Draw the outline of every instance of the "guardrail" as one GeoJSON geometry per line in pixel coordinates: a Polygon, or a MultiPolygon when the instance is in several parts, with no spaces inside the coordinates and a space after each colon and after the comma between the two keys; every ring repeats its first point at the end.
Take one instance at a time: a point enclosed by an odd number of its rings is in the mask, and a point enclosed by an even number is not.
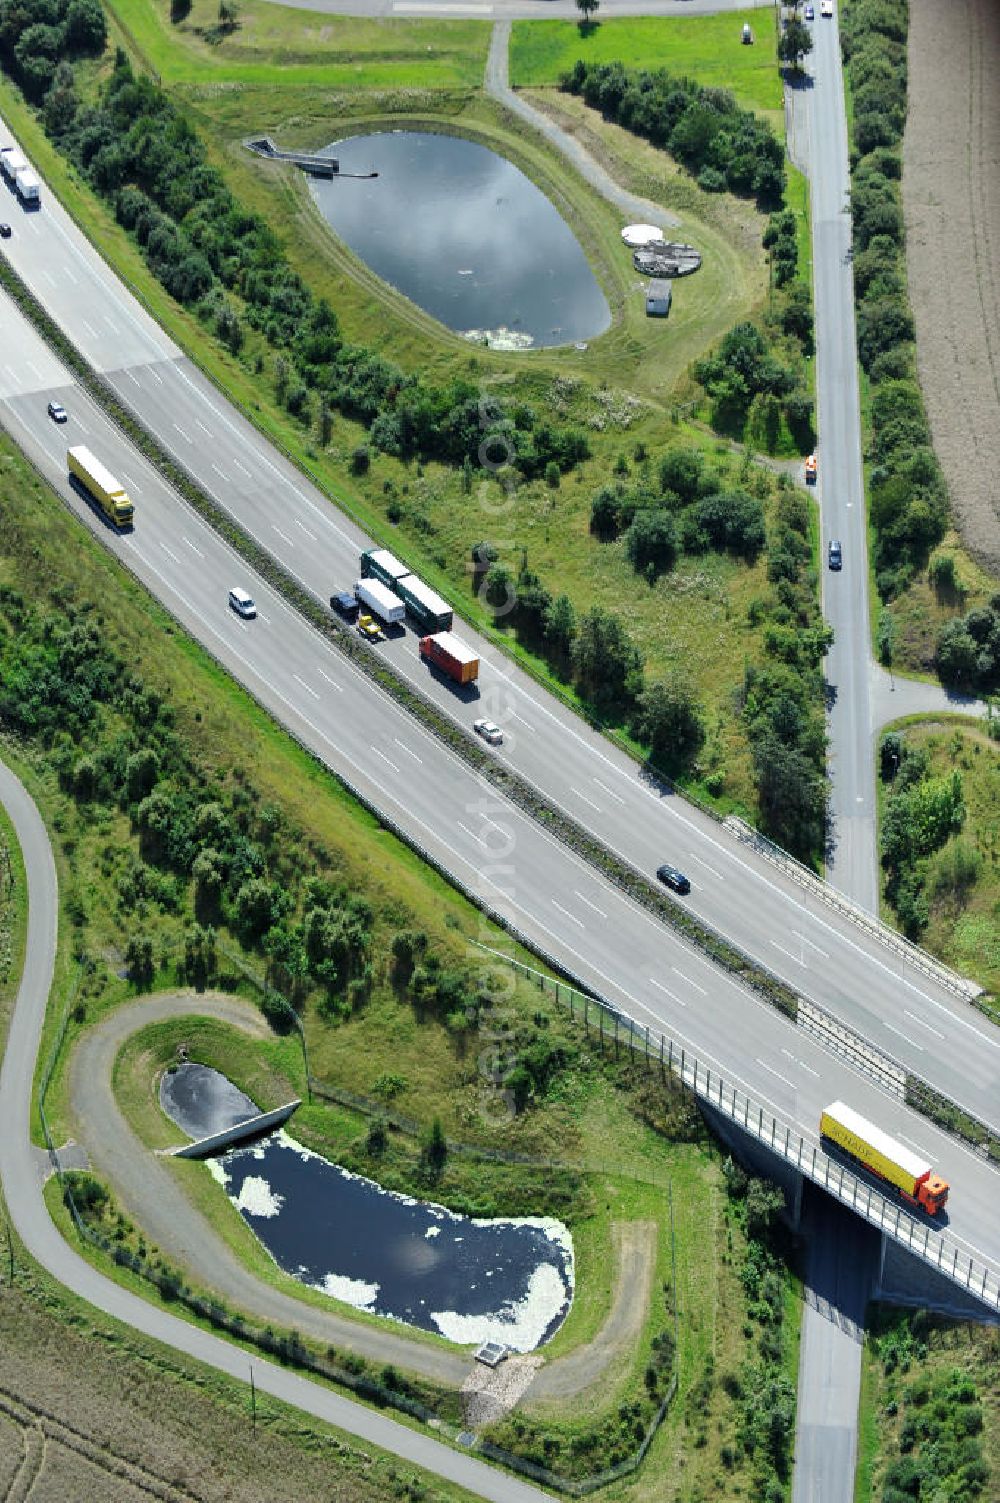
{"type": "Polygon", "coordinates": [[[737,816],[729,815],[722,822],[725,828],[767,860],[790,876],[828,906],[835,909],[870,936],[875,938],[895,953],[911,963],[914,967],[968,1001],[981,994],[984,989],[976,983],[961,976],[878,918],[868,913],[772,841],[737,816]]]}
{"type": "MultiPolygon", "coordinates": [[[[608,1036],[658,1067],[761,1144],[934,1269],[943,1274],[991,1309],[1000,1313],[1000,1272],[965,1253],[947,1232],[915,1219],[896,1200],[891,1200],[807,1140],[797,1128],[785,1123],[735,1084],[727,1082],[723,1074],[704,1065],[686,1048],[677,1046],[669,1037],[640,1025],[597,993],[583,993],[560,981],[557,996],[568,1003],[571,1018],[577,1016],[589,1027],[591,1009],[599,1009],[602,1038],[605,1015],[608,1019],[608,1036]]],[[[538,984],[541,990],[553,985],[551,978],[513,958],[482,944],[477,946],[538,984]]]]}
{"type": "MultiPolygon", "coordinates": [[[[109,384],[91,366],[45,310],[9,262],[0,257],[0,279],[58,357],[65,361],[126,439],[136,445],[199,514],[282,593],[315,629],[320,630],[402,707],[432,731],[514,805],[558,835],[563,844],[594,866],[611,882],[686,937],[770,1005],[798,1022],[799,995],[764,965],[707,922],[668,900],[644,873],[595,838],[558,805],[541,795],[530,783],[489,757],[429,700],[338,627],[277,560],[245,535],[238,523],[203,488],[182,463],[173,459],[109,384]]],[[[905,1072],[907,1101],[955,1134],[979,1146],[986,1143],[992,1156],[1000,1160],[1000,1129],[979,1120],[854,1032],[814,1002],[806,1024],[826,1044],[879,1082],[905,1072]]],[[[511,927],[460,879],[346,778],[294,737],[359,803],[507,931],[511,927]]],[[[703,803],[698,807],[802,881],[807,879],[827,902],[834,890],[752,828],[731,816],[724,821],[703,803]]],[[[894,937],[908,954],[926,955],[884,926],[863,916],[873,932],[894,937]]],[[[565,970],[533,944],[527,944],[557,971],[565,970]]],[[[663,787],[674,788],[669,779],[657,776],[663,787]]],[[[128,563],[116,553],[120,566],[129,570],[128,563]]]]}

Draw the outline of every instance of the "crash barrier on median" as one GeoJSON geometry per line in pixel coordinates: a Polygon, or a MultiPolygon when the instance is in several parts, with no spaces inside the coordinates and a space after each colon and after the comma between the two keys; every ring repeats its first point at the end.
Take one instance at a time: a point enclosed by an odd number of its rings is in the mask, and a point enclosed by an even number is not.
{"type": "Polygon", "coordinates": [[[724,826],[739,839],[810,891],[829,907],[836,909],[862,930],[911,963],[914,967],[967,1001],[981,994],[984,989],[973,981],[960,976],[929,953],[860,907],[821,879],[806,866],[740,818],[730,815],[723,822],[724,826]]]}
{"type": "MultiPolygon", "coordinates": [[[[599,843],[571,817],[515,775],[502,771],[426,698],[408,686],[345,631],[336,627],[309,594],[300,588],[280,563],[243,533],[238,523],[203,489],[195,477],[165,451],[104,378],[98,374],[44,310],[11,265],[0,258],[0,281],[59,357],[63,359],[125,437],[139,448],[188,502],[314,626],[346,652],[352,662],[441,739],[515,807],[555,832],[566,846],[601,871],[609,881],[680,932],[774,1008],[797,1020],[800,999],[782,980],[711,925],[670,902],[643,873],[599,843]]],[[[814,1003],[805,1024],[814,1032],[823,1027],[823,1040],[889,1090],[895,1063],[814,1003]]],[[[334,771],[292,731],[287,732],[381,823],[508,932],[514,932],[509,923],[341,773],[334,771]]],[[[906,1096],[941,1125],[980,1146],[986,1141],[1000,1158],[1000,1134],[982,1125],[923,1081],[916,1081],[918,1090],[906,1096]]],[[[718,814],[688,793],[684,796],[721,824],[718,814]]],[[[533,944],[528,946],[556,971],[564,969],[533,944]]],[[[771,849],[816,882],[811,873],[767,842],[771,849]]],[[[677,791],[668,778],[657,776],[661,787],[677,791]]],[[[300,1022],[294,1014],[305,1054],[306,1045],[300,1022]]],[[[129,565],[116,554],[123,569],[129,565]]]]}
{"type": "MultiPolygon", "coordinates": [[[[672,1077],[768,1149],[931,1267],[945,1275],[992,1310],[1000,1313],[1000,1272],[966,1254],[948,1234],[912,1218],[896,1200],[891,1200],[807,1141],[798,1130],[784,1123],[720,1073],[701,1064],[697,1057],[662,1034],[638,1024],[603,997],[578,991],[560,982],[560,997],[567,1002],[571,1015],[588,1024],[594,1010],[600,1013],[602,1038],[606,1022],[607,1036],[672,1077]]],[[[550,978],[508,955],[482,945],[478,946],[537,983],[543,991],[550,978]]]]}
{"type": "MultiPolygon", "coordinates": [[[[799,999],[784,982],[705,921],[697,920],[664,897],[645,875],[598,842],[564,812],[514,775],[503,776],[492,759],[477,755],[468,738],[431,703],[384,668],[373,654],[348,650],[350,659],[409,712],[426,724],[515,807],[556,831],[563,843],[601,871],[608,880],[680,932],[774,1008],[797,1020],[799,999]]],[[[60,358],[64,359],[108,416],[200,513],[287,598],[293,601],[314,628],[320,625],[319,607],[271,555],[249,540],[235,521],[205,491],[185,467],[173,460],[48,315],[8,261],[0,260],[0,281],[60,358]]],[[[341,773],[334,770],[294,732],[286,731],[376,819],[507,932],[517,934],[512,924],[341,773]]],[[[1000,1131],[980,1122],[908,1071],[906,1099],[942,1126],[1000,1158],[1000,1131]]],[[[810,1023],[829,1021],[823,1038],[865,1073],[872,1074],[873,1048],[813,1002],[810,1023]]],[[[832,891],[804,867],[746,825],[744,838],[799,880],[814,883],[824,901],[832,901],[832,891]]],[[[922,969],[940,964],[885,926],[851,910],[898,952],[920,958],[922,969]]],[[[524,943],[556,972],[569,973],[533,943],[524,943]]],[[[343,648],[359,646],[345,631],[335,630],[331,639],[343,648]]],[[[732,816],[726,821],[695,799],[702,811],[739,834],[732,816]]],[[[657,778],[662,787],[675,789],[669,779],[657,778]]],[[[305,1055],[306,1046],[300,1020],[296,1019],[305,1055]]],[[[330,636],[330,620],[324,615],[321,623],[330,636]]],[[[881,1051],[882,1063],[897,1064],[881,1051]]],[[[119,565],[129,567],[118,554],[119,565]]]]}

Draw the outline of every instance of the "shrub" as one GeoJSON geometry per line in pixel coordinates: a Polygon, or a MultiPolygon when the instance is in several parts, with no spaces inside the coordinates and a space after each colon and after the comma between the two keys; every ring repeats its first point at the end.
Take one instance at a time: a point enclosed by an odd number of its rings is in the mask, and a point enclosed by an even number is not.
{"type": "Polygon", "coordinates": [[[625,550],[627,558],[637,572],[648,571],[652,577],[674,565],[678,549],[677,530],[672,514],[662,509],[645,509],[637,511],[625,537],[625,550]]]}

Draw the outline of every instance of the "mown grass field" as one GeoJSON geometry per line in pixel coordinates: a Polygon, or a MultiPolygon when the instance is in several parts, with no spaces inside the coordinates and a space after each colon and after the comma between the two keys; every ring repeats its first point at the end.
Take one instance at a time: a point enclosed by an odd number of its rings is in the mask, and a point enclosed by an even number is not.
{"type": "Polygon", "coordinates": [[[705,85],[730,89],[741,106],[768,114],[782,111],[782,89],[775,56],[775,18],[769,10],[748,10],[708,16],[639,17],[604,19],[598,14],[596,26],[585,31],[572,21],[516,21],[512,28],[510,79],[514,88],[557,84],[563,74],[570,71],[579,57],[589,64],[621,61],[626,68],[665,69],[674,75],[693,78],[705,85]],[[743,46],[741,40],[743,23],[750,23],[755,35],[755,46],[743,46]]]}
{"type": "Polygon", "coordinates": [[[366,19],[323,15],[269,4],[264,0],[240,0],[237,28],[212,44],[204,36],[218,23],[218,6],[210,0],[194,0],[189,15],[179,24],[170,24],[169,5],[161,0],[113,0],[108,8],[135,50],[165,85],[215,85],[344,88],[349,90],[472,88],[481,84],[489,42],[490,23],[476,20],[366,19]]]}
{"type": "Polygon", "coordinates": [[[960,772],[966,816],[962,832],[930,859],[928,889],[931,918],[920,942],[962,974],[976,978],[994,997],[1000,994],[1000,757],[997,742],[991,739],[982,725],[946,715],[903,721],[892,728],[901,730],[907,742],[927,749],[930,777],[960,772]],[[936,891],[935,871],[947,861],[956,839],[979,854],[977,879],[960,893],[945,885],[936,891]]]}

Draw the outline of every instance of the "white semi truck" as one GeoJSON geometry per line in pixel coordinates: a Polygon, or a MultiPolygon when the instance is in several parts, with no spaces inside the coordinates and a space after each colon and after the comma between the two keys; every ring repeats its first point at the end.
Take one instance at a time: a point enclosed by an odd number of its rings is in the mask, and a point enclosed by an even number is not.
{"type": "Polygon", "coordinates": [[[390,589],[375,578],[367,578],[356,583],[354,589],[355,596],[366,607],[385,625],[400,623],[404,620],[406,608],[404,602],[390,589]]]}

